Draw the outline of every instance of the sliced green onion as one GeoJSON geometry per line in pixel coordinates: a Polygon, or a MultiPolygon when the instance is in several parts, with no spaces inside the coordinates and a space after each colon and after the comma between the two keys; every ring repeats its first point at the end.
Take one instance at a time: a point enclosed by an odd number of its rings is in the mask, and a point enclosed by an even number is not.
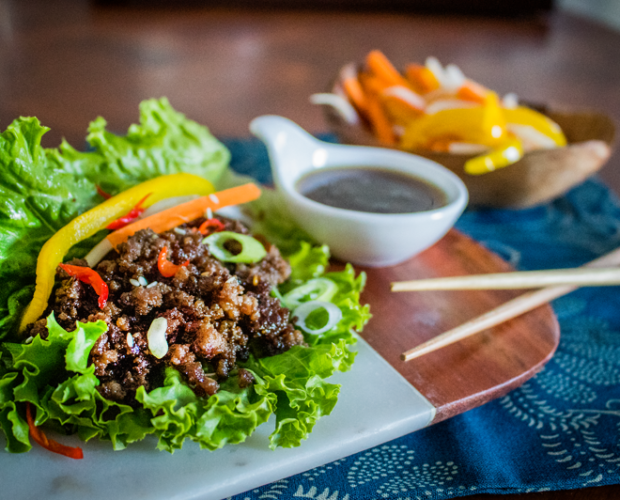
{"type": "Polygon", "coordinates": [[[342,311],[335,305],[333,303],[321,301],[311,301],[309,302],[305,302],[294,310],[293,315],[297,317],[296,325],[307,333],[315,335],[320,335],[334,328],[342,318],[342,311]],[[310,315],[323,309],[327,314],[327,320],[323,326],[319,328],[314,328],[308,325],[306,322],[310,315]]]}
{"type": "Polygon", "coordinates": [[[324,278],[316,278],[310,280],[303,284],[286,293],[282,298],[288,308],[293,309],[308,301],[330,301],[338,290],[337,285],[331,280],[324,278]]]}
{"type": "Polygon", "coordinates": [[[166,337],[167,323],[167,318],[159,317],[152,322],[147,333],[147,341],[149,350],[156,358],[160,359],[164,357],[168,351],[168,346],[166,337]]]}
{"type": "Polygon", "coordinates": [[[238,263],[254,263],[263,259],[267,253],[263,245],[253,237],[229,231],[221,231],[210,235],[203,239],[202,243],[208,245],[210,253],[217,259],[223,262],[238,263]],[[234,254],[224,246],[228,241],[236,241],[241,247],[241,252],[234,254]]]}

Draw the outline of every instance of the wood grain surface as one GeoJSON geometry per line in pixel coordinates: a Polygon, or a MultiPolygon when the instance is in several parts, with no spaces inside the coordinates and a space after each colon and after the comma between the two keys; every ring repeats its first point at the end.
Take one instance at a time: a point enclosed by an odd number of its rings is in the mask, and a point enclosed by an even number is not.
{"type": "Polygon", "coordinates": [[[402,264],[387,268],[361,268],[367,273],[368,283],[362,299],[370,304],[373,317],[362,334],[372,347],[377,351],[437,408],[435,423],[485,403],[504,394],[523,383],[537,373],[552,356],[559,342],[560,330],[551,306],[543,306],[503,324],[409,362],[404,362],[399,358],[402,352],[490,310],[524,292],[522,291],[463,291],[390,293],[391,281],[510,271],[511,267],[499,257],[468,237],[453,229],[442,240],[421,254],[402,264]]]}
{"type": "MultiPolygon", "coordinates": [[[[51,128],[43,143],[55,147],[63,137],[76,147],[83,147],[88,123],[101,114],[108,120],[111,129],[123,133],[138,117],[138,103],[145,98],[167,96],[175,108],[209,127],[218,137],[249,136],[247,123],[260,114],[280,114],[292,119],[311,132],[326,132],[322,111],[308,102],[308,95],[325,89],[344,62],[359,60],[371,49],[380,48],[400,67],[410,61],[423,61],[429,54],[459,65],[467,75],[501,93],[514,92],[528,101],[602,111],[620,123],[620,33],[590,21],[556,10],[541,18],[507,19],[469,16],[423,15],[380,12],[232,9],[206,7],[166,9],[100,7],[86,0],[0,0],[0,125],[3,129],[17,116],[38,116],[43,124],[51,128]]],[[[620,498],[620,486],[513,495],[484,495],[468,497],[474,500],[604,500],[620,498]]],[[[600,176],[620,194],[620,156],[615,151],[600,176]]]]}

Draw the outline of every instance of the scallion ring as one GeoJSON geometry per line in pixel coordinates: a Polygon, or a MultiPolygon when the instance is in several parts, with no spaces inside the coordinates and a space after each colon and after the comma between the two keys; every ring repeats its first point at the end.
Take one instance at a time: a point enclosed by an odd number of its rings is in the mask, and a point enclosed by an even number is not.
{"type": "Polygon", "coordinates": [[[303,284],[295,288],[283,295],[282,299],[288,308],[293,309],[308,301],[330,301],[338,290],[337,285],[331,280],[324,278],[315,278],[310,280],[303,284]]]}
{"type": "Polygon", "coordinates": [[[297,326],[307,333],[315,335],[320,335],[334,328],[342,318],[342,311],[335,305],[329,302],[321,301],[311,301],[309,302],[305,302],[294,310],[293,315],[297,317],[296,326],[297,326]],[[327,320],[323,326],[319,328],[314,328],[310,325],[308,325],[307,321],[312,314],[315,313],[320,314],[321,309],[327,313],[327,320]]]}
{"type": "Polygon", "coordinates": [[[210,253],[217,259],[223,262],[234,263],[254,263],[263,259],[267,253],[265,247],[257,240],[250,236],[228,231],[222,231],[210,235],[203,239],[202,243],[208,245],[210,253]],[[234,253],[225,246],[229,242],[235,242],[241,246],[241,252],[234,253]]]}

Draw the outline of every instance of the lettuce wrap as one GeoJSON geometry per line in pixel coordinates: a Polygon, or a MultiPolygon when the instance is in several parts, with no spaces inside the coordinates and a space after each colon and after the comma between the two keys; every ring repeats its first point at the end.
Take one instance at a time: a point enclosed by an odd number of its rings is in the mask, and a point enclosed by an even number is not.
{"type": "MultiPolygon", "coordinates": [[[[184,171],[199,175],[224,188],[239,181],[228,169],[229,151],[204,128],[175,111],[165,99],[144,101],[140,107],[140,124],[131,126],[126,136],[118,136],[106,131],[106,122],[100,117],[90,125],[87,140],[92,149],[81,153],[64,141],[57,149],[42,148],[40,139],[47,130],[36,118],[18,118],[0,136],[0,279],[4,285],[0,290],[0,425],[6,438],[6,451],[17,453],[31,450],[31,438],[26,417],[26,406],[34,410],[34,425],[64,433],[76,433],[84,440],[95,438],[109,440],[116,451],[151,434],[157,438],[157,449],[174,452],[187,438],[210,450],[244,441],[255,429],[275,414],[275,428],[270,438],[271,448],[299,446],[321,416],[329,415],[337,401],[339,386],[325,381],[336,372],[349,370],[355,357],[348,347],[355,343],[355,330],[360,330],[369,318],[368,306],[361,305],[359,299],[365,278],[363,274],[356,276],[351,265],[339,272],[328,272],[329,248],[314,244],[292,223],[270,193],[249,207],[257,223],[255,230],[277,245],[292,267],[291,279],[273,293],[281,296],[314,278],[323,277],[334,283],[337,291],[328,299],[342,311],[342,320],[323,336],[306,335],[307,347],[297,346],[271,357],[249,359],[238,365],[254,374],[255,383],[242,389],[232,377],[222,382],[219,392],[208,398],[197,396],[174,368],[167,368],[161,386],[147,392],[142,386],[136,394],[137,407],[106,400],[97,390],[99,382],[89,361],[89,352],[107,328],[106,322],[80,323],[69,333],[50,315],[47,319],[48,336],[24,339],[16,332],[19,320],[34,291],[36,259],[44,243],[69,221],[103,201],[97,187],[113,195],[156,176],[184,171]]],[[[103,231],[73,247],[68,258],[84,256],[107,233],[103,231]]]]}

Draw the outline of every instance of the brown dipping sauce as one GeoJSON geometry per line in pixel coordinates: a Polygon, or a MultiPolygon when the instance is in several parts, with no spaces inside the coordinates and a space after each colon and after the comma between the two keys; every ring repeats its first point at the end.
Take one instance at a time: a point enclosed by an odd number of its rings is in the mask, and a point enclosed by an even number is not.
{"type": "Polygon", "coordinates": [[[412,175],[392,171],[379,167],[345,167],[343,168],[331,168],[319,170],[306,175],[299,180],[296,187],[301,194],[314,201],[337,208],[380,214],[395,214],[425,211],[444,206],[447,202],[446,194],[434,185],[412,175]]]}

